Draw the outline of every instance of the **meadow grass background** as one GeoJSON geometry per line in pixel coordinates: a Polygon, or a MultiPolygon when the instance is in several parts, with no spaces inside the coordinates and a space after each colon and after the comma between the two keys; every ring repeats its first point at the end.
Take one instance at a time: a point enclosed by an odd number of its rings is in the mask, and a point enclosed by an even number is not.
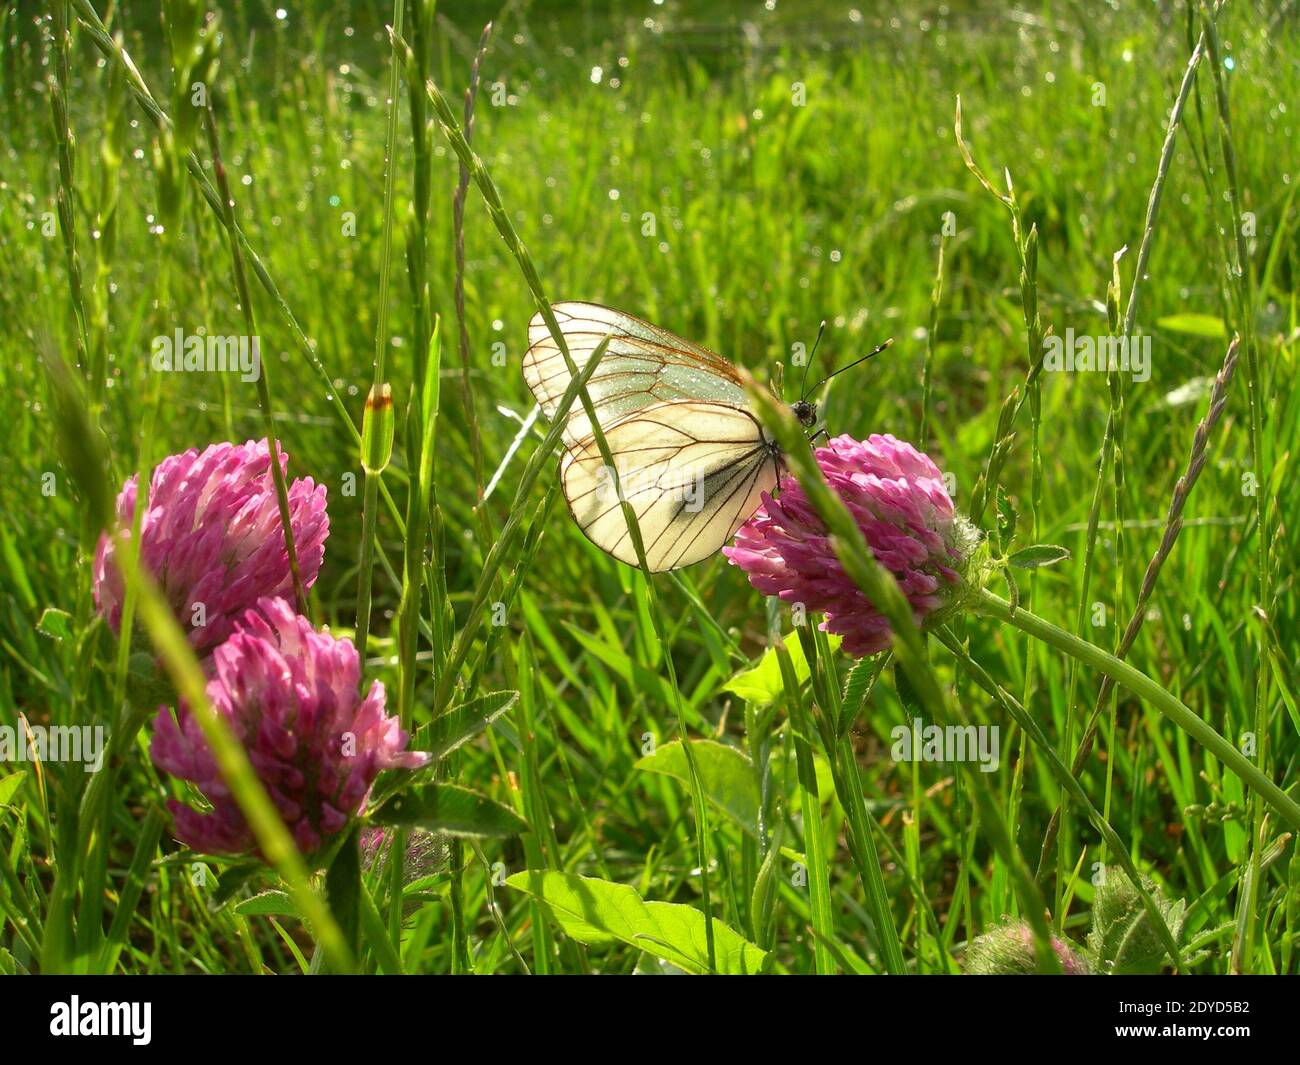
{"type": "MultiPolygon", "coordinates": [[[[473,138],[550,299],[590,299],[629,310],[720,351],[764,379],[828,321],[819,359],[838,364],[893,336],[891,352],[836,381],[822,413],[832,433],[890,432],[928,451],[952,478],[963,510],[994,443],[1000,406],[1031,368],[1011,215],[965,168],[953,134],[955,96],[975,158],[1000,190],[1009,170],[1027,229],[1037,227],[1037,293],[1044,328],[1102,335],[1115,252],[1126,298],[1167,121],[1195,36],[1182,3],[995,5],[689,4],[464,4],[435,18],[428,72],[458,104],[483,23],[494,18],[473,138]],[[944,212],[952,212],[937,330],[928,334],[944,212]],[[934,390],[925,439],[919,437],[926,350],[934,390]]],[[[878,971],[881,947],[822,758],[818,824],[806,820],[783,699],[769,718],[722,687],[767,645],[768,610],[740,573],[719,558],[657,583],[670,629],[666,647],[653,636],[642,577],[589,546],[558,502],[539,511],[556,473],[550,460],[526,504],[527,537],[504,561],[520,585],[488,647],[473,645],[465,692],[520,689],[522,702],[456,761],[456,778],[520,810],[533,832],[456,849],[462,858],[415,885],[400,952],[408,972],[459,969],[452,930],[459,907],[474,972],[654,969],[636,948],[557,943],[530,897],[492,880],[541,865],[632,884],[648,900],[700,904],[690,793],[678,780],[637,767],[648,733],[662,746],[677,734],[663,656],[671,653],[690,731],[767,761],[764,813],[778,832],[772,926],[757,928],[752,901],[762,850],[729,816],[709,808],[713,912],[793,973],[828,967],[810,932],[812,898],[797,873],[814,833],[827,849],[831,969],[878,971]]],[[[328,485],[331,534],[312,609],[336,634],[354,631],[362,525],[358,448],[331,402],[338,398],[358,425],[371,378],[381,279],[388,48],[386,5],[223,3],[214,106],[241,224],[332,381],[318,378],[266,292],[250,280],[277,423],[291,473],[328,485]]],[[[1225,261],[1232,233],[1212,79],[1202,63],[1172,160],[1136,319],[1154,346],[1150,381],[1123,380],[1122,491],[1097,464],[1112,397],[1104,374],[1043,374],[1038,418],[1023,409],[1001,480],[1020,513],[1023,541],[1066,545],[1074,558],[1021,581],[1022,597],[1046,618],[1111,650],[1121,636],[1232,329],[1241,329],[1225,261]],[[1101,523],[1085,590],[1086,523],[1101,476],[1101,523]]],[[[78,350],[64,238],[51,226],[61,181],[47,79],[57,66],[46,12],[23,4],[3,21],[0,183],[0,413],[6,430],[0,541],[0,722],[112,723],[114,636],[86,613],[90,573],[81,548],[83,504],[61,461],[41,349],[78,350]],[[37,627],[46,607],[68,611],[75,627],[59,639],[37,627]]],[[[153,128],[74,16],[68,80],[76,241],[90,338],[109,358],[102,422],[112,448],[112,492],[132,470],[153,387],[162,384],[152,456],[264,434],[254,385],[206,374],[150,375],[149,342],[158,333],[245,331],[218,222],[189,180],[174,241],[159,239],[153,128]]],[[[3,967],[39,971],[47,936],[69,942],[46,959],[108,971],[297,971],[309,962],[312,939],[295,917],[210,909],[213,890],[149,813],[169,791],[147,759],[147,729],[122,756],[92,867],[72,888],[71,912],[52,903],[54,871],[75,844],[77,805],[89,777],[76,765],[0,769],[3,967]],[[102,934],[75,921],[102,880],[102,934]]],[[[1300,419],[1296,386],[1298,24],[1295,4],[1229,4],[1219,19],[1241,206],[1253,220],[1250,253],[1273,600],[1263,605],[1278,664],[1265,672],[1265,773],[1288,787],[1297,760],[1294,451],[1300,419]]],[[[1255,728],[1261,639],[1246,374],[1242,365],[1131,659],[1234,742],[1255,728]]],[[[1120,691],[1113,735],[1105,728],[1081,781],[1144,871],[1187,905],[1191,972],[1228,972],[1252,850],[1252,808],[1240,782],[1152,709],[1120,691]]],[[[1004,861],[994,853],[951,766],[892,762],[889,731],[916,713],[909,687],[886,669],[850,734],[909,969],[955,972],[963,944],[1019,908],[1004,861]]],[[[424,602],[424,616],[464,615],[540,427],[506,468],[480,514],[457,356],[451,199],[458,169],[445,137],[432,128],[428,224],[411,223],[412,143],[404,85],[398,128],[387,373],[404,418],[416,360],[407,246],[425,249],[430,306],[442,316],[443,390],[435,458],[446,602],[424,602]]],[[[466,202],[466,322],[484,479],[496,470],[533,403],[519,376],[533,297],[472,186],[466,202]]],[[[933,665],[971,719],[1003,728],[1003,761],[988,780],[1031,869],[1060,790],[1033,744],[937,645],[933,665]]],[[[1069,762],[1070,660],[988,620],[959,622],[972,658],[1022,701],[1069,762]]],[[[1287,828],[1263,822],[1254,918],[1237,956],[1252,972],[1296,971],[1300,868],[1287,828]]],[[[1096,830],[1071,806],[1044,888],[1068,939],[1087,931],[1095,862],[1108,862],[1096,830]]],[[[173,88],[153,4],[95,4],[166,108],[173,88]]],[[[397,690],[392,624],[401,589],[381,564],[375,570],[370,673],[397,690]]],[[[414,719],[428,718],[438,654],[422,639],[414,719]]],[[[411,462],[401,430],[386,484],[403,507],[411,462]]],[[[381,511],[377,541],[400,574],[403,538],[381,511]]],[[[1091,709],[1099,677],[1078,671],[1077,713],[1091,709]]]]}

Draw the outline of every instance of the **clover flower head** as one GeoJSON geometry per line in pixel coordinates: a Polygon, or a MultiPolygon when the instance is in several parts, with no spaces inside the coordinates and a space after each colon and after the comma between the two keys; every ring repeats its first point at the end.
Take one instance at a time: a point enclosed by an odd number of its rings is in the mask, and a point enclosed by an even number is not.
{"type": "MultiPolygon", "coordinates": [[[[310,854],[364,810],[377,775],[388,768],[416,769],[428,763],[428,754],[406,751],[408,739],[397,718],[386,714],[383,683],[374,681],[365,695],[359,694],[360,658],[351,641],[317,631],[282,599],[262,598],[238,620],[233,634],[214,652],[207,694],[211,704],[245,748],[253,768],[301,850],[310,854]]],[[[175,718],[166,706],[158,711],[150,753],[157,768],[194,784],[212,808],[202,812],[175,800],[169,801],[178,839],[195,850],[210,853],[244,853],[255,849],[252,833],[218,768],[210,748],[191,709],[182,700],[175,718]]]]}
{"type": "MultiPolygon", "coordinates": [[[[967,949],[963,962],[967,975],[1030,975],[1040,971],[1032,930],[1023,921],[1010,921],[974,939],[967,949]]],[[[1093,972],[1087,960],[1066,941],[1053,936],[1050,944],[1065,975],[1089,975],[1093,972]]]]}
{"type": "MultiPolygon", "coordinates": [[[[269,446],[263,439],[242,444],[221,443],[167,457],[152,470],[146,513],[142,516],[140,561],[158,582],[197,654],[205,656],[231,633],[236,619],[262,597],[292,595],[293,581],[272,474],[269,446]]],[[[290,521],[304,590],[313,584],[321,566],[328,529],[325,487],[303,477],[288,486],[290,521]]],[[[118,547],[115,537],[105,532],[98,543],[93,572],[96,607],[115,632],[120,626],[124,593],[123,578],[115,558],[118,547]]],[[[131,476],[117,498],[116,514],[119,527],[130,530],[137,500],[137,480],[131,476]]],[[[282,471],[287,470],[288,456],[278,451],[282,471]]]]}
{"type": "MultiPolygon", "coordinates": [[[[887,433],[859,441],[846,434],[830,440],[814,454],[824,476],[852,514],[876,560],[893,572],[919,623],[951,602],[978,537],[968,523],[957,516],[939,470],[927,456],[887,433]]],[[[842,650],[859,658],[886,649],[891,639],[890,625],[850,578],[835,555],[827,530],[795,477],[782,477],[777,498],[764,493],[762,505],[737,533],[734,544],[722,550],[732,563],[743,569],[756,589],[825,615],[823,630],[843,636],[842,650]]]]}

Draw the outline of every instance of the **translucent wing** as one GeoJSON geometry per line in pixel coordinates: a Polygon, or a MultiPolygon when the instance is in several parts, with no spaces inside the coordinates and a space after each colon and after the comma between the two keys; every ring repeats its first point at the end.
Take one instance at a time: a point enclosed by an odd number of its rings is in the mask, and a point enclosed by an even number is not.
{"type": "MultiPolygon", "coordinates": [[[[624,496],[636,512],[650,570],[658,572],[689,565],[713,555],[760,504],[763,491],[771,491],[777,483],[776,452],[749,410],[707,400],[680,400],[652,405],[604,429],[624,496]]],[[[639,564],[609,472],[593,439],[569,449],[562,463],[563,486],[572,515],[584,534],[601,549],[630,566],[639,564]]]]}
{"type": "MultiPolygon", "coordinates": [[[[607,333],[611,336],[610,344],[586,387],[602,427],[612,425],[632,413],[658,403],[682,399],[704,399],[743,408],[748,406],[735,367],[723,357],[636,317],[603,306],[582,302],[561,302],[552,307],[576,368],[580,371],[607,333]]],[[[523,360],[523,377],[546,416],[551,419],[571,379],[563,357],[539,312],[529,324],[529,348],[523,360]]],[[[590,421],[579,403],[573,404],[563,433],[566,446],[577,446],[591,435],[590,421]]]]}

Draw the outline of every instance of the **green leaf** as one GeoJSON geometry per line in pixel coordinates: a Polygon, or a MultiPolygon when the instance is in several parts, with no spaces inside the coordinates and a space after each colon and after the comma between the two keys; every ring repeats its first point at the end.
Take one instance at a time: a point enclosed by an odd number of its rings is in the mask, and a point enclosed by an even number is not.
{"type": "Polygon", "coordinates": [[[466,742],[483,732],[499,717],[510,709],[518,699],[518,691],[507,690],[488,693],[454,707],[438,718],[430,728],[430,752],[434,762],[439,761],[466,742]]]}
{"type": "Polygon", "coordinates": [[[51,607],[46,607],[36,625],[37,631],[59,642],[72,635],[72,615],[65,611],[51,607]]]}
{"type": "Polygon", "coordinates": [[[774,928],[773,916],[778,888],[777,881],[777,859],[780,852],[780,838],[784,822],[778,821],[774,837],[755,878],[750,903],[753,927],[760,946],[770,946],[773,940],[774,928]]]}
{"type": "Polygon", "coordinates": [[[4,559],[13,582],[12,586],[20,596],[24,604],[30,610],[34,610],[37,604],[37,598],[29,580],[21,551],[7,528],[0,527],[0,556],[4,559]]]}
{"type": "Polygon", "coordinates": [[[602,663],[618,674],[624,681],[635,689],[666,705],[671,705],[672,695],[660,672],[649,670],[631,656],[620,646],[612,644],[573,624],[565,623],[565,628],[580,645],[602,663]]]}
{"type": "Polygon", "coordinates": [[[284,916],[297,917],[301,914],[294,901],[288,893],[276,890],[270,890],[251,897],[238,903],[235,907],[236,912],[245,916],[284,916]]]}
{"type": "Polygon", "coordinates": [[[1010,547],[1015,535],[1018,517],[1015,507],[1003,487],[999,484],[996,489],[995,504],[1000,545],[1004,551],[1010,547]]]}
{"type": "Polygon", "coordinates": [[[1024,548],[1010,555],[1007,561],[1013,566],[1024,569],[1033,569],[1051,565],[1071,557],[1070,551],[1062,546],[1041,544],[1024,548]]]}
{"type": "Polygon", "coordinates": [[[0,778],[0,805],[8,804],[21,786],[25,776],[25,770],[21,770],[0,778]]]}
{"type": "Polygon", "coordinates": [[[845,683],[842,699],[841,718],[838,733],[841,737],[849,730],[858,718],[878,679],[889,657],[885,655],[859,659],[851,668],[845,683]]]}
{"type": "Polygon", "coordinates": [[[420,828],[452,835],[484,838],[508,836],[528,831],[529,823],[508,807],[470,789],[446,783],[432,783],[412,788],[394,797],[380,807],[370,819],[378,824],[420,828]]]}
{"type": "Polygon", "coordinates": [[[331,910],[352,952],[358,951],[360,946],[360,913],[361,869],[358,839],[359,829],[354,825],[344,843],[335,856],[326,875],[326,897],[331,910]]]}
{"type": "Polygon", "coordinates": [[[252,879],[267,867],[256,859],[237,863],[226,868],[219,873],[217,884],[210,903],[210,908],[215,911],[227,902],[252,879]]]}
{"type": "Polygon", "coordinates": [[[1194,313],[1185,313],[1157,319],[1157,327],[1172,332],[1209,338],[1223,338],[1227,336],[1227,329],[1222,319],[1216,316],[1194,313]]]}
{"type": "Polygon", "coordinates": [[[1010,612],[1014,617],[1015,611],[1019,608],[1020,600],[1020,591],[1017,583],[1013,576],[1010,568],[1003,568],[1002,575],[1007,587],[1010,612]]]}
{"type": "Polygon", "coordinates": [[[363,468],[370,476],[376,476],[386,469],[391,459],[395,434],[396,420],[391,385],[385,382],[380,385],[372,385],[366,401],[363,417],[361,448],[361,460],[363,468]]]}
{"type": "MultiPolygon", "coordinates": [[[[757,706],[767,705],[784,695],[785,690],[775,649],[769,647],[756,665],[735,675],[724,685],[724,689],[757,706]]],[[[808,662],[796,632],[792,631],[783,637],[792,663],[797,681],[801,684],[809,678],[808,662]]],[[[829,634],[827,638],[831,650],[838,649],[842,637],[829,634]]]]}
{"type": "MultiPolygon", "coordinates": [[[[506,885],[536,897],[563,932],[587,946],[599,946],[621,941],[696,974],[708,973],[705,921],[703,913],[691,906],[658,902],[645,902],[632,886],[555,871],[526,871],[507,878],[506,885]]],[[[717,972],[728,976],[760,972],[767,954],[726,925],[715,919],[713,923],[717,972]]]]}
{"type": "Polygon", "coordinates": [[[131,654],[128,663],[126,696],[128,702],[143,725],[143,717],[154,715],[160,705],[176,703],[176,692],[165,672],[159,669],[158,661],[152,653],[138,651],[131,654]]]}
{"type": "MultiPolygon", "coordinates": [[[[1119,869],[1107,869],[1094,897],[1092,909],[1092,926],[1088,939],[1089,947],[1102,973],[1156,975],[1170,960],[1167,949],[1151,920],[1137,889],[1128,874],[1119,869]]],[[[1186,913],[1186,900],[1172,901],[1152,879],[1143,875],[1142,884],[1176,942],[1181,944],[1186,913]]]]}
{"type": "MultiPolygon", "coordinates": [[[[711,740],[700,739],[691,741],[703,791],[707,801],[754,838],[758,838],[759,790],[752,763],[745,754],[733,747],[711,740]]],[[[655,752],[638,760],[635,768],[670,776],[689,785],[689,770],[681,741],[673,741],[657,748],[655,752]]]]}

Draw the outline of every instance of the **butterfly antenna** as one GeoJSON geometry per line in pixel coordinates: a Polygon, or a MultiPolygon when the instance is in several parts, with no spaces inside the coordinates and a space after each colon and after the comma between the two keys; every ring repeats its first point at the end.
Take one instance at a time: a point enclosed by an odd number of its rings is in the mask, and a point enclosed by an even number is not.
{"type": "Polygon", "coordinates": [[[889,338],[870,352],[851,363],[835,370],[814,385],[810,391],[815,392],[824,384],[836,376],[872,358],[881,353],[891,346],[894,338],[889,338]]]}
{"type": "Polygon", "coordinates": [[[805,387],[808,370],[822,338],[826,325],[826,321],[822,320],[812,349],[805,362],[800,387],[801,391],[800,396],[800,400],[804,399],[807,395],[807,391],[805,387]]]}

